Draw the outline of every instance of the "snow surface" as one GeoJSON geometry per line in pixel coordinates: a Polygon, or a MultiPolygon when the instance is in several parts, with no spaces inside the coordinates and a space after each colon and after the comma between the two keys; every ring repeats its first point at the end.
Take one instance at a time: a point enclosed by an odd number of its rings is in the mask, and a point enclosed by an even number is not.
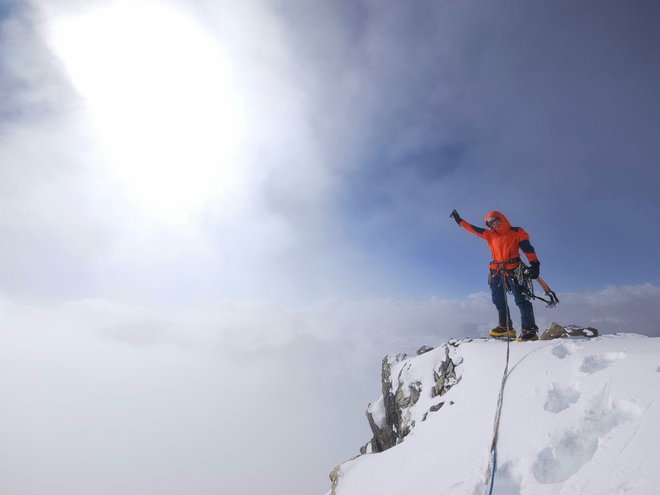
{"type": "MultiPolygon", "coordinates": [[[[498,442],[494,494],[554,494],[660,494],[660,360],[660,339],[631,334],[618,334],[589,339],[565,339],[510,344],[509,374],[505,388],[498,442]]],[[[334,495],[398,495],[479,494],[488,493],[486,480],[496,407],[506,358],[506,341],[484,340],[460,341],[458,347],[450,347],[459,380],[444,396],[431,398],[433,372],[445,358],[445,345],[392,365],[392,375],[410,383],[421,382],[422,396],[408,412],[416,425],[402,443],[384,452],[362,455],[341,465],[334,495]],[[436,412],[428,412],[430,407],[441,402],[446,403],[436,412]]],[[[382,404],[382,396],[369,409],[375,413],[382,404]]]]}

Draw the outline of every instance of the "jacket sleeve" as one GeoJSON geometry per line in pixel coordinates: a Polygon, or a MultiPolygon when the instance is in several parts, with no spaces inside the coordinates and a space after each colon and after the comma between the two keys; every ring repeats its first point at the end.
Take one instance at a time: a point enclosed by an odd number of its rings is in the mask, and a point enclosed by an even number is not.
{"type": "Polygon", "coordinates": [[[467,231],[473,234],[485,239],[486,237],[486,233],[489,232],[487,229],[477,227],[469,223],[462,219],[459,225],[467,231]]]}
{"type": "Polygon", "coordinates": [[[528,233],[524,229],[520,228],[519,231],[519,247],[524,253],[530,263],[538,260],[538,258],[534,248],[530,242],[530,238],[528,233]]]}

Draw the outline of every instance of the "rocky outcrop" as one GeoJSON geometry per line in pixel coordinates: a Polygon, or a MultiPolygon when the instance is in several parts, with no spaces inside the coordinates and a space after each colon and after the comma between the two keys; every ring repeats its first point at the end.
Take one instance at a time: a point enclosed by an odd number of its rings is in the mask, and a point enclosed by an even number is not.
{"type": "Polygon", "coordinates": [[[450,342],[445,347],[445,359],[437,370],[434,371],[434,377],[435,385],[431,391],[432,397],[442,396],[452,387],[460,381],[460,377],[457,376],[456,369],[457,364],[449,357],[449,346],[457,344],[450,342]]]}
{"type": "MultiPolygon", "coordinates": [[[[425,380],[421,377],[409,377],[407,373],[411,366],[410,358],[405,354],[388,355],[382,361],[381,383],[382,395],[376,403],[369,404],[366,414],[373,436],[369,443],[361,448],[360,453],[384,451],[402,442],[414,427],[418,419],[425,420],[429,412],[434,412],[441,408],[444,402],[436,402],[425,411],[417,411],[413,408],[418,402],[422,394],[426,393],[431,398],[440,397],[460,381],[460,375],[456,370],[463,360],[450,354],[458,347],[458,342],[451,341],[444,345],[444,358],[433,367],[432,376],[425,380]]],[[[418,356],[429,352],[433,349],[423,345],[417,353],[418,356]]]]}
{"type": "Polygon", "coordinates": [[[590,338],[598,336],[598,330],[591,327],[583,327],[575,325],[570,325],[562,326],[554,322],[541,334],[540,339],[543,340],[549,340],[558,338],[577,337],[586,337],[590,338]]]}
{"type": "Polygon", "coordinates": [[[416,354],[419,355],[420,355],[433,350],[433,347],[425,345],[423,345],[417,350],[416,354]]]}
{"type": "Polygon", "coordinates": [[[406,360],[408,356],[404,353],[394,355],[389,355],[384,357],[381,364],[381,388],[382,396],[374,405],[370,404],[367,409],[366,414],[368,422],[373,434],[373,437],[370,443],[371,449],[367,448],[369,444],[361,449],[361,453],[372,452],[381,452],[396,445],[398,436],[398,429],[400,422],[400,410],[397,408],[396,393],[393,389],[392,378],[392,367],[396,364],[406,360]]]}
{"type": "Polygon", "coordinates": [[[342,474],[341,471],[341,465],[337,465],[331,472],[329,476],[330,478],[331,484],[331,488],[330,495],[335,495],[336,493],[336,489],[339,482],[339,480],[342,474]]]}

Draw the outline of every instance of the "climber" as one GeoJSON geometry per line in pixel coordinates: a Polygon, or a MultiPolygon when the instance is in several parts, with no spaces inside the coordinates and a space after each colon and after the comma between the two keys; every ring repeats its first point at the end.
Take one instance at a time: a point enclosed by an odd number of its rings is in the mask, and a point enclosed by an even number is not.
{"type": "Polygon", "coordinates": [[[520,342],[538,340],[538,328],[535,321],[532,303],[525,297],[522,287],[513,272],[521,265],[519,250],[523,251],[531,265],[525,269],[524,275],[532,279],[539,278],[540,266],[535,250],[530,242],[528,233],[522,227],[513,227],[502,213],[495,211],[490,212],[485,218],[486,229],[475,226],[462,219],[456,210],[452,210],[450,217],[454,219],[459,226],[487,241],[493,257],[489,266],[490,270],[489,281],[493,302],[497,309],[499,317],[499,324],[488,333],[493,337],[515,338],[516,334],[511,320],[506,298],[506,289],[513,293],[516,304],[520,310],[521,316],[521,332],[516,341],[520,342]]]}

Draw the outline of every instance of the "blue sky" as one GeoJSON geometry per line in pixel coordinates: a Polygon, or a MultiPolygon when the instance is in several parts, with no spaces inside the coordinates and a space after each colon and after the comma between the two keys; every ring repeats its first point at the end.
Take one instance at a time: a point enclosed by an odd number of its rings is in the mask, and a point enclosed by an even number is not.
{"type": "Polygon", "coordinates": [[[650,4],[626,5],[616,2],[570,4],[537,2],[521,6],[502,2],[420,3],[413,8],[374,9],[341,5],[326,16],[339,24],[319,33],[316,23],[305,28],[302,19],[325,16],[324,7],[309,6],[284,11],[293,31],[291,47],[301,67],[318,69],[304,72],[298,83],[310,91],[320,135],[333,136],[344,121],[351,131],[346,149],[336,150],[342,171],[336,209],[350,240],[378,272],[389,274],[385,290],[420,295],[462,296],[480,287],[487,256],[453,227],[446,214],[454,208],[479,226],[486,212],[499,208],[531,233],[548,280],[564,290],[585,290],[611,285],[659,281],[652,247],[656,230],[650,227],[658,217],[657,131],[660,125],[660,107],[655,93],[660,76],[655,60],[660,42],[652,21],[656,7],[650,4]]]}
{"type": "MultiPolygon", "coordinates": [[[[486,286],[487,244],[457,227],[448,214],[454,209],[477,226],[495,208],[528,231],[541,261],[541,274],[559,295],[562,303],[551,311],[537,304],[537,321],[592,325],[604,332],[630,331],[660,336],[659,200],[660,112],[660,38],[657,2],[574,1],[358,1],[312,2],[177,0],[34,0],[0,3],[0,327],[2,334],[0,394],[18,399],[0,413],[1,436],[21,445],[29,431],[52,432],[48,446],[68,445],[55,465],[38,443],[23,457],[6,448],[13,493],[35,493],[29,473],[43,472],[50,493],[73,495],[58,475],[85,459],[97,479],[113,479],[115,493],[163,493],[199,479],[198,495],[229,487],[238,495],[270,492],[300,495],[327,490],[327,473],[369,439],[363,409],[378,395],[380,359],[389,352],[413,352],[423,344],[437,345],[448,338],[483,336],[496,318],[486,286]],[[87,439],[60,418],[73,416],[88,422],[109,451],[95,465],[87,439]],[[113,441],[127,429],[136,435],[135,446],[113,441]],[[103,407],[105,397],[122,405],[116,416],[103,407]],[[135,458],[133,467],[101,460],[135,458]],[[258,422],[272,412],[280,427],[258,422]],[[172,451],[160,449],[162,437],[171,439],[172,451]],[[173,423],[186,434],[169,437],[173,423]],[[190,452],[204,462],[187,464],[190,452]],[[229,434],[217,424],[235,426],[229,434]]],[[[92,479],[80,482],[80,494],[98,491],[92,479]]]]}
{"type": "Polygon", "coordinates": [[[496,208],[508,214],[515,225],[522,225],[531,233],[548,279],[566,290],[582,290],[610,284],[658,282],[654,250],[641,247],[655,245],[653,224],[658,217],[657,131],[660,113],[655,88],[660,79],[655,59],[659,41],[650,20],[654,18],[649,5],[625,6],[620,3],[600,3],[596,14],[592,4],[575,7],[535,3],[516,10],[515,15],[496,14],[502,5],[487,7],[470,3],[452,6],[459,11],[447,20],[449,7],[435,10],[431,7],[392,19],[390,45],[385,46],[394,81],[374,77],[372,90],[382,104],[365,131],[364,148],[347,186],[345,212],[362,245],[393,266],[408,269],[404,276],[413,290],[458,294],[469,291],[478,269],[483,270],[484,257],[472,250],[460,233],[453,232],[445,213],[455,207],[475,224],[482,225],[484,213],[496,208]],[[454,30],[444,32],[445,23],[453,25],[454,30]]]}

